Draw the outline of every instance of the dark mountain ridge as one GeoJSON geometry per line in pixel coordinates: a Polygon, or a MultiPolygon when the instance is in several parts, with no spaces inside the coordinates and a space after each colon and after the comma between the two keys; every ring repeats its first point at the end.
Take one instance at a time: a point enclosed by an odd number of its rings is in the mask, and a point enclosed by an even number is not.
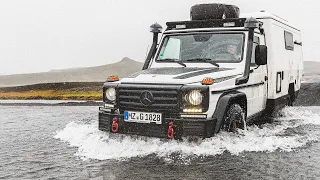
{"type": "Polygon", "coordinates": [[[122,60],[116,63],[99,66],[94,67],[65,69],[39,73],[22,74],[10,75],[6,75],[0,76],[0,87],[17,86],[44,83],[69,82],[104,82],[108,76],[113,75],[117,75],[120,77],[125,77],[138,71],[142,69],[143,63],[127,58],[123,58],[122,60]]]}

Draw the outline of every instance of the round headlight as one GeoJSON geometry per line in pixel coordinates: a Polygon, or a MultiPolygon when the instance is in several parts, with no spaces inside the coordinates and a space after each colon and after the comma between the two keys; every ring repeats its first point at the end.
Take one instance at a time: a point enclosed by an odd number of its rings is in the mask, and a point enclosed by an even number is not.
{"type": "Polygon", "coordinates": [[[193,105],[199,105],[201,104],[203,100],[203,96],[199,90],[194,90],[190,91],[187,95],[187,98],[188,102],[192,104],[193,105]]]}
{"type": "Polygon", "coordinates": [[[105,93],[107,100],[111,101],[115,101],[116,97],[116,92],[115,88],[108,88],[105,93]]]}

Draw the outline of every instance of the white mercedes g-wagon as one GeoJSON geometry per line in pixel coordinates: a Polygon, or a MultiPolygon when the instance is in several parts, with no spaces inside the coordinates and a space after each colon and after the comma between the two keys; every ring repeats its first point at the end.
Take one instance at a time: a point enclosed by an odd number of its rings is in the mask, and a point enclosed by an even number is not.
{"type": "Polygon", "coordinates": [[[239,8],[233,5],[217,4],[202,4],[191,7],[191,21],[168,22],[166,29],[163,33],[161,39],[158,43],[158,35],[163,30],[159,24],[152,25],[153,43],[142,70],[126,78],[120,80],[115,76],[109,77],[103,88],[103,95],[104,107],[99,107],[99,129],[108,132],[177,139],[188,136],[195,136],[205,138],[210,137],[222,130],[229,131],[234,131],[238,128],[245,129],[247,124],[253,120],[269,116],[276,110],[292,103],[297,96],[301,82],[303,67],[301,34],[299,30],[280,17],[265,12],[261,12],[245,15],[239,18],[239,8]]]}

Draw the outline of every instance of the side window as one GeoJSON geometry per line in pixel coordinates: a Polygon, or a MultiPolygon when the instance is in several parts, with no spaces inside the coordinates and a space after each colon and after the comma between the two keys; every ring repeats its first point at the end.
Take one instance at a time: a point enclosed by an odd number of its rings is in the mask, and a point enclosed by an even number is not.
{"type": "Polygon", "coordinates": [[[259,46],[260,42],[260,38],[256,36],[254,36],[253,46],[251,60],[251,66],[255,66],[256,65],[255,62],[255,50],[258,44],[259,46]]]}
{"type": "Polygon", "coordinates": [[[287,31],[284,31],[285,46],[286,51],[287,50],[292,50],[293,52],[294,48],[293,34],[287,31]]]}
{"type": "Polygon", "coordinates": [[[179,59],[180,57],[181,41],[180,39],[174,38],[169,38],[165,43],[167,44],[162,48],[160,52],[159,59],[168,59],[166,58],[173,59],[179,59]]]}

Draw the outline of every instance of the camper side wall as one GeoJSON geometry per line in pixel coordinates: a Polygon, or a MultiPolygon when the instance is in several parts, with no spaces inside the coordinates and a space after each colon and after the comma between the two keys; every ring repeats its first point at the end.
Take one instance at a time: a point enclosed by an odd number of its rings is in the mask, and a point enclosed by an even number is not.
{"type": "Polygon", "coordinates": [[[268,71],[268,99],[276,100],[287,95],[289,91],[290,83],[296,93],[300,88],[303,69],[302,46],[298,45],[301,41],[301,32],[285,24],[275,20],[271,19],[263,19],[266,38],[266,44],[268,47],[268,65],[267,63],[268,71]]]}

